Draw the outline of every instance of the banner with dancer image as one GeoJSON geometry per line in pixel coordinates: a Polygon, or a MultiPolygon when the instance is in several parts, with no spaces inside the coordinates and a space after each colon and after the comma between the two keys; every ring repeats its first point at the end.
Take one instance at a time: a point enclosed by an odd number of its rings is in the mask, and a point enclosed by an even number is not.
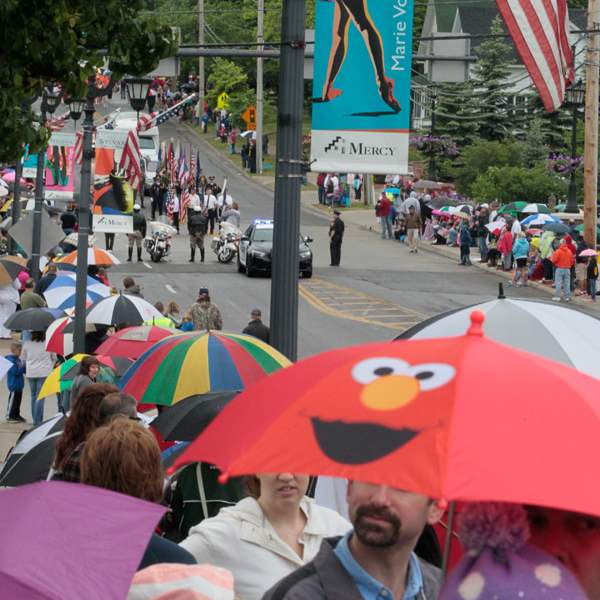
{"type": "Polygon", "coordinates": [[[320,172],[408,173],[412,44],[413,0],[316,0],[316,15],[311,146],[311,170],[320,172]]]}

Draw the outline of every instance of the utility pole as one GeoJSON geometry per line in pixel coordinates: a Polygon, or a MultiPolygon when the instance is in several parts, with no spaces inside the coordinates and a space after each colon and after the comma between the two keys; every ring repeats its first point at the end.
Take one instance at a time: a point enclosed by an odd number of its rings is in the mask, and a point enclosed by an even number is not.
{"type": "MultiPolygon", "coordinates": [[[[37,163],[35,187],[34,213],[32,239],[31,270],[31,275],[36,283],[40,280],[40,276],[41,235],[42,227],[41,223],[44,197],[44,170],[45,164],[46,148],[40,148],[37,155],[37,163]]],[[[41,109],[42,123],[46,123],[46,109],[45,100],[42,99],[41,109]]],[[[15,190],[20,184],[15,172],[15,190]]]]}
{"type": "MultiPolygon", "coordinates": [[[[204,56],[198,56],[198,85],[199,107],[200,119],[202,118],[204,110],[205,86],[205,61],[204,56]]],[[[205,23],[204,0],[198,0],[198,43],[201,48],[205,42],[205,23]]]]}
{"type": "MultiPolygon", "coordinates": [[[[258,174],[262,174],[263,170],[263,154],[262,150],[263,128],[264,95],[263,84],[263,67],[264,59],[258,56],[256,66],[256,169],[258,174]]],[[[258,3],[257,8],[257,49],[259,52],[264,50],[264,0],[257,0],[258,3]]]]}
{"type": "MultiPolygon", "coordinates": [[[[431,121],[430,136],[434,138],[436,131],[436,89],[434,86],[431,91],[431,121]]],[[[436,181],[436,160],[435,153],[432,153],[430,157],[428,170],[429,172],[429,177],[432,181],[436,181]]]]}
{"type": "Polygon", "coordinates": [[[300,219],[300,200],[302,175],[302,142],[305,30],[306,13],[305,0],[284,0],[282,8],[281,55],[279,70],[279,87],[274,219],[270,315],[271,319],[271,343],[292,361],[297,359],[300,219]]]}
{"type": "MultiPolygon", "coordinates": [[[[597,225],[597,203],[598,149],[599,69],[598,62],[600,58],[600,37],[596,34],[588,34],[587,42],[586,65],[585,129],[584,146],[584,239],[591,248],[595,248],[597,241],[596,233],[597,225]]],[[[588,29],[597,28],[599,0],[588,0],[588,16],[587,25],[588,29]]]]}

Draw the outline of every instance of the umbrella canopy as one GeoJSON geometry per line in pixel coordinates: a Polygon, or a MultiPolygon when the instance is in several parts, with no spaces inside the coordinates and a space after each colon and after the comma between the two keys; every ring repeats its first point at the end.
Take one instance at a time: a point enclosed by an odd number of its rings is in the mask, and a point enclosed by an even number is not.
{"type": "MultiPolygon", "coordinates": [[[[71,272],[60,272],[43,294],[49,307],[58,308],[64,310],[75,307],[76,285],[76,274],[71,272]]],[[[86,287],[86,302],[93,303],[110,296],[110,288],[91,277],[87,276],[86,287]]]]}
{"type": "MultiPolygon", "coordinates": [[[[578,233],[583,234],[584,230],[584,224],[581,224],[575,227],[575,231],[580,232],[578,233]]],[[[600,226],[598,226],[597,229],[597,238],[599,238],[600,236],[600,226]]]]}
{"type": "Polygon", "coordinates": [[[547,205],[539,203],[532,203],[526,205],[520,212],[524,213],[533,214],[548,214],[551,212],[547,205]]]}
{"type": "Polygon", "coordinates": [[[498,214],[512,214],[513,216],[522,211],[528,203],[521,201],[516,201],[507,204],[503,206],[499,209],[498,214]]]}
{"type": "Polygon", "coordinates": [[[543,225],[547,223],[560,223],[560,219],[554,215],[546,214],[532,214],[521,221],[521,225],[530,226],[539,226],[543,225]]]}
{"type": "Polygon", "coordinates": [[[582,257],[586,257],[597,256],[598,254],[599,253],[595,250],[591,249],[586,249],[579,253],[579,256],[582,257]]]}
{"type": "Polygon", "coordinates": [[[236,397],[175,462],[175,467],[191,462],[204,461],[217,465],[228,476],[261,472],[293,472],[335,476],[387,485],[450,501],[460,500],[501,501],[545,505],[585,513],[600,514],[600,481],[580,475],[595,472],[600,451],[598,380],[559,363],[496,342],[483,335],[484,314],[475,310],[467,336],[371,344],[340,349],[303,360],[257,383],[236,397]]]}
{"type": "Polygon", "coordinates": [[[62,414],[58,414],[39,425],[22,433],[20,438],[7,456],[0,474],[0,486],[14,487],[42,480],[46,478],[54,457],[55,445],[64,428],[66,417],[62,414]]]}
{"type": "Polygon", "coordinates": [[[166,409],[162,412],[152,421],[151,426],[159,432],[165,441],[193,441],[239,392],[234,390],[229,392],[218,392],[189,397],[166,409]]]}
{"type": "Polygon", "coordinates": [[[154,306],[144,299],[137,296],[120,294],[104,298],[88,308],[87,312],[86,321],[93,323],[107,325],[120,326],[124,324],[131,326],[142,325],[146,320],[154,318],[162,318],[162,314],[154,306]]]}
{"type": "MultiPolygon", "coordinates": [[[[88,249],[88,265],[106,266],[117,265],[121,263],[112,253],[97,247],[93,246],[88,249]]],[[[74,251],[55,261],[62,266],[64,264],[77,265],[77,251],[74,251]]]]}
{"type": "Polygon", "coordinates": [[[600,363],[596,358],[600,352],[600,319],[574,309],[548,302],[500,297],[470,306],[439,314],[418,324],[402,333],[397,339],[430,339],[444,337],[459,336],[468,328],[472,311],[476,309],[485,313],[485,321],[483,327],[485,335],[498,342],[560,362],[594,377],[600,378],[600,363]]]}
{"type": "Polygon", "coordinates": [[[414,182],[412,187],[416,190],[427,190],[425,189],[433,190],[437,190],[442,188],[444,184],[429,180],[419,180],[414,182]]]}
{"type": "Polygon", "coordinates": [[[158,521],[166,510],[163,506],[100,488],[63,482],[48,481],[5,491],[0,494],[0,524],[4,543],[11,552],[3,552],[0,558],[0,585],[3,597],[15,600],[46,600],[60,598],[64,600],[105,600],[111,598],[126,598],[131,581],[158,521]]]}
{"type": "MultiPolygon", "coordinates": [[[[78,238],[79,236],[78,232],[73,232],[66,236],[62,242],[73,246],[78,246],[78,238]]],[[[95,237],[94,235],[88,235],[88,243],[91,247],[94,245],[95,237]]]]}
{"type": "Polygon", "coordinates": [[[132,394],[140,403],[170,405],[175,404],[185,398],[210,392],[239,390],[281,368],[290,365],[289,360],[275,349],[252,336],[211,331],[207,332],[191,332],[168,337],[158,342],[142,355],[123,377],[119,384],[124,392],[132,394]]]}
{"type": "Polygon", "coordinates": [[[561,223],[552,222],[554,223],[546,223],[543,227],[544,231],[551,231],[558,234],[564,234],[569,233],[570,229],[568,225],[561,223]]]}
{"type": "Polygon", "coordinates": [[[18,256],[7,255],[7,256],[0,257],[0,285],[11,284],[17,277],[21,271],[26,270],[26,259],[18,256]]]}
{"type": "Polygon", "coordinates": [[[557,212],[564,212],[567,206],[567,204],[565,203],[560,203],[556,205],[554,211],[557,212]]]}
{"type": "Polygon", "coordinates": [[[46,331],[52,322],[59,318],[65,316],[64,311],[54,308],[32,308],[19,311],[10,316],[3,325],[13,331],[46,331]]]}
{"type": "Polygon", "coordinates": [[[456,207],[456,208],[458,212],[463,212],[469,215],[470,216],[471,215],[473,211],[473,207],[471,205],[465,204],[461,204],[456,207]]]}
{"type": "Polygon", "coordinates": [[[146,326],[129,327],[116,332],[100,345],[96,350],[98,354],[109,355],[115,357],[124,357],[137,359],[154,344],[159,341],[178,332],[174,330],[161,327],[144,325],[146,326]]]}
{"type": "Polygon", "coordinates": [[[49,325],[46,334],[45,347],[47,351],[56,353],[61,356],[67,356],[73,353],[74,349],[73,334],[64,332],[65,327],[73,320],[69,317],[65,316],[56,320],[49,325]]]}
{"type": "Polygon", "coordinates": [[[491,223],[488,223],[484,226],[491,232],[493,232],[499,229],[501,230],[506,224],[505,220],[501,218],[491,223]]]}

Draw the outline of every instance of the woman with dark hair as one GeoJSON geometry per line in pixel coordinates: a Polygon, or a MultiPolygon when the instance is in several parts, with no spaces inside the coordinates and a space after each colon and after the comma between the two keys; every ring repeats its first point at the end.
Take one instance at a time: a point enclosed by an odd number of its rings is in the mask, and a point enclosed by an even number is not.
{"type": "MultiPolygon", "coordinates": [[[[164,477],[159,446],[154,435],[138,423],[126,418],[116,418],[89,435],[81,457],[81,483],[100,487],[155,503],[160,503],[163,497],[163,487],[164,477]]],[[[159,563],[195,564],[194,556],[173,542],[153,533],[139,568],[140,569],[159,563]]]]}
{"type": "Polygon", "coordinates": [[[281,579],[310,561],[315,557],[324,538],[345,534],[352,526],[335,511],[318,505],[306,495],[309,482],[309,476],[289,473],[273,474],[261,474],[247,479],[247,490],[250,495],[231,507],[221,509],[216,517],[204,520],[198,525],[190,529],[189,535],[180,545],[187,550],[201,563],[207,562],[229,570],[234,574],[236,594],[245,600],[260,600],[265,592],[281,579]]]}
{"type": "Polygon", "coordinates": [[[31,332],[31,339],[24,342],[21,358],[25,364],[26,371],[24,376],[28,379],[31,393],[31,406],[32,420],[34,425],[38,425],[43,421],[44,407],[44,399],[38,399],[39,393],[46,378],[53,370],[56,360],[56,354],[49,352],[45,349],[45,332],[41,331],[31,332]]]}
{"type": "Polygon", "coordinates": [[[99,410],[101,402],[106,395],[120,391],[116,386],[108,384],[93,384],[87,386],[85,390],[81,393],[66,421],[64,431],[56,443],[52,479],[79,482],[79,456],[87,436],[101,425],[101,418],[99,410]]]}
{"type": "MultiPolygon", "coordinates": [[[[87,356],[80,362],[79,373],[75,377],[71,389],[71,398],[73,407],[76,403],[79,396],[85,388],[94,383],[95,383],[100,370],[100,363],[96,357],[92,356],[87,356]]],[[[69,408],[64,407],[66,411],[69,408]]]]}

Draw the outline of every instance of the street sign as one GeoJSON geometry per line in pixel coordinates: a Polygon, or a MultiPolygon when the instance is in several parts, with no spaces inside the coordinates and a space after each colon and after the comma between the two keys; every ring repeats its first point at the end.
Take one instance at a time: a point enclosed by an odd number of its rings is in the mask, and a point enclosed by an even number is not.
{"type": "MultiPolygon", "coordinates": [[[[31,211],[28,215],[22,218],[14,225],[8,229],[8,233],[19,246],[21,246],[29,257],[32,253],[32,247],[34,211],[31,211]]],[[[50,218],[44,209],[42,210],[41,217],[41,231],[40,252],[44,254],[48,252],[64,239],[65,235],[62,229],[54,222],[50,218]]]]}
{"type": "Polygon", "coordinates": [[[124,148],[127,138],[128,130],[116,130],[98,129],[96,133],[96,148],[110,148],[122,150],[124,148]]]}
{"type": "Polygon", "coordinates": [[[223,92],[218,96],[217,101],[217,108],[220,109],[225,109],[229,108],[229,96],[227,92],[223,92]]]}
{"type": "Polygon", "coordinates": [[[249,130],[256,130],[256,106],[249,106],[246,110],[242,115],[242,119],[246,122],[247,128],[249,130]]]}

